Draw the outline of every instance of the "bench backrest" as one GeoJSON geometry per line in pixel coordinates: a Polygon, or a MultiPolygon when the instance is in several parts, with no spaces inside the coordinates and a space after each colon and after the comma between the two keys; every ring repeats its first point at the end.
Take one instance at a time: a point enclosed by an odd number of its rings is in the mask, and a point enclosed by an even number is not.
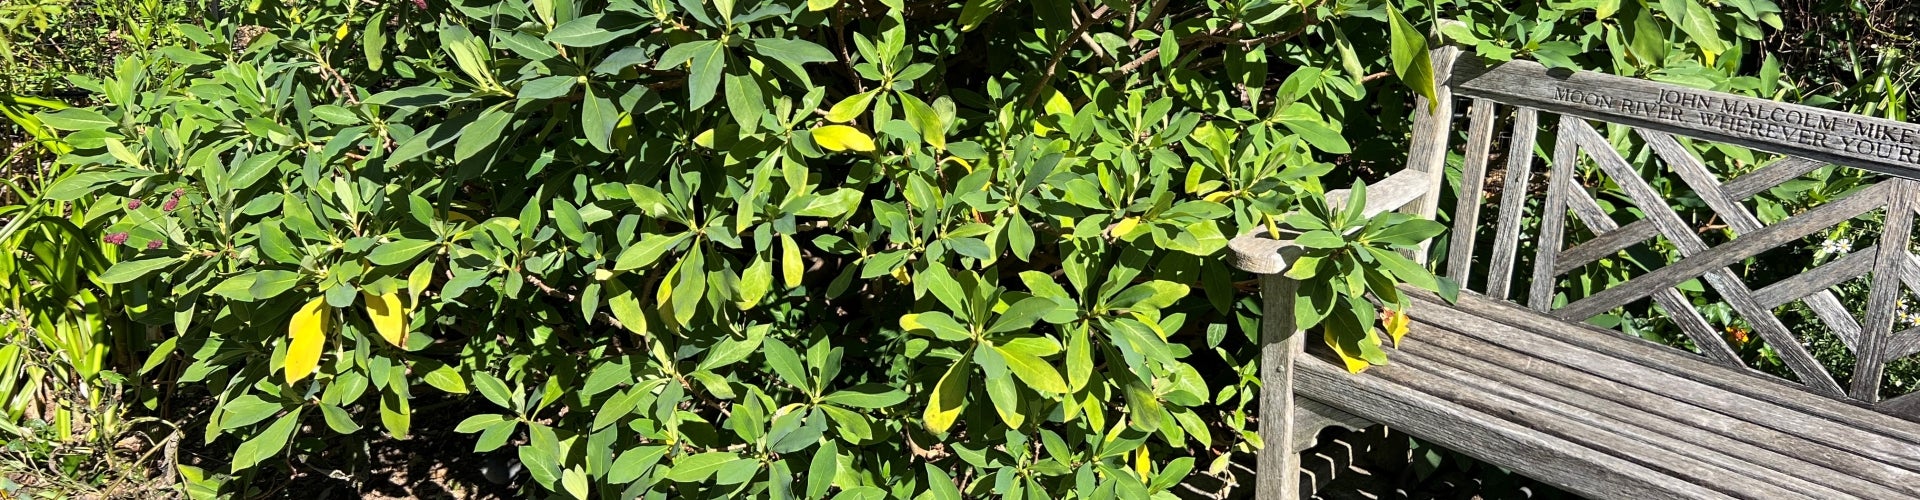
{"type": "MultiPolygon", "coordinates": [[[[1517,302],[1567,321],[1604,323],[1612,311],[1660,311],[1685,340],[1674,340],[1716,363],[1746,369],[1757,351],[1751,342],[1763,342],[1806,390],[1913,418],[1920,413],[1920,393],[1882,400],[1886,365],[1920,352],[1920,327],[1902,306],[1910,290],[1920,290],[1920,263],[1910,251],[1920,193],[1920,125],[1612,75],[1549,69],[1527,60],[1492,64],[1449,47],[1434,52],[1443,98],[1416,120],[1411,169],[1439,173],[1451,150],[1454,101],[1468,102],[1463,159],[1454,222],[1442,270],[1466,289],[1517,302]],[[1803,176],[1835,176],[1829,164],[1879,173],[1838,176],[1865,181],[1821,201],[1788,208],[1799,212],[1764,224],[1747,199],[1803,176]],[[1880,227],[1847,248],[1829,240],[1816,268],[1756,271],[1755,277],[1800,272],[1769,284],[1743,277],[1743,264],[1770,251],[1813,256],[1824,238],[1880,227]],[[1756,162],[1736,168],[1746,172],[1723,181],[1694,149],[1711,141],[1755,150],[1756,162]],[[1858,360],[1851,366],[1825,366],[1808,344],[1829,345],[1836,341],[1858,360]],[[1597,290],[1562,285],[1592,271],[1628,279],[1597,290]],[[1704,315],[1693,299],[1714,296],[1719,303],[1704,315]],[[1690,220],[1670,207],[1705,204],[1690,220]],[[1837,380],[1830,368],[1851,376],[1837,380]]],[[[1416,212],[1432,214],[1438,197],[1430,195],[1416,212]]]]}

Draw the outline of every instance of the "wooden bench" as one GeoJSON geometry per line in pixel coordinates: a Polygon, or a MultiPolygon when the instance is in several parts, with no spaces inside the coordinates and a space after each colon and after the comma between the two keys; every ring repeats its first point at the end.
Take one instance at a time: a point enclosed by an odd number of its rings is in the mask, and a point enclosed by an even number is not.
{"type": "Polygon", "coordinates": [[[1920,498],[1920,393],[1882,400],[1882,379],[1887,363],[1920,352],[1920,327],[1897,328],[1896,305],[1907,289],[1920,290],[1920,261],[1908,251],[1920,187],[1920,126],[1605,74],[1551,70],[1525,60],[1492,65],[1449,47],[1434,51],[1440,100],[1419,102],[1408,168],[1369,188],[1367,213],[1398,210],[1433,218],[1444,186],[1457,195],[1442,271],[1465,288],[1456,304],[1417,291],[1409,314],[1414,324],[1388,365],[1351,376],[1318,345],[1308,351],[1292,320],[1295,284],[1280,275],[1298,249],[1259,230],[1232,241],[1234,265],[1263,275],[1262,427],[1266,445],[1259,455],[1259,498],[1303,497],[1298,455],[1326,425],[1378,422],[1581,495],[1596,498],[1920,498]],[[1755,289],[1730,266],[1861,216],[1885,222],[1880,240],[1803,273],[1755,289]],[[1878,182],[1765,226],[1743,200],[1829,164],[1878,172],[1878,182]],[[1746,366],[1720,327],[1701,314],[1680,287],[1695,279],[1705,282],[1792,373],[1792,381],[1746,366]],[[1563,299],[1562,277],[1657,238],[1681,257],[1603,290],[1563,299]],[[1702,201],[1735,236],[1714,245],[1679,215],[1605,135],[1608,130],[1648,153],[1640,163],[1702,201]],[[1843,386],[1775,312],[1797,301],[1858,359],[1843,386]],[[1587,325],[1595,316],[1656,303],[1697,353],[1587,325]],[[1678,137],[1731,144],[1783,156],[1723,183],[1678,137]],[[1468,103],[1459,183],[1444,182],[1456,99],[1468,103]],[[1867,279],[1865,313],[1857,316],[1831,289],[1854,279],[1867,279]],[[1627,210],[1606,211],[1578,174],[1618,185],[1606,201],[1636,208],[1643,219],[1627,210]],[[1501,168],[1497,206],[1486,193],[1489,162],[1501,168]],[[1516,263],[1528,254],[1533,269],[1516,277],[1516,263]],[[1536,187],[1536,165],[1545,163],[1544,195],[1536,187]],[[1540,221],[1536,230],[1521,223],[1529,212],[1540,221]]]}

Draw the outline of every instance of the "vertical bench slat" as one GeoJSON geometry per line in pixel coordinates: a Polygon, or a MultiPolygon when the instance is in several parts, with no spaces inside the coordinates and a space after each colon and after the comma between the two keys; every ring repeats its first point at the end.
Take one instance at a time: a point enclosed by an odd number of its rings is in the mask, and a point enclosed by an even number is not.
{"type": "MultiPolygon", "coordinates": [[[[1498,216],[1494,249],[1489,264],[1486,295],[1502,299],[1508,298],[1521,224],[1521,212],[1524,207],[1534,155],[1533,151],[1537,127],[1537,111],[1519,106],[1516,111],[1508,152],[1498,216]]],[[[1454,234],[1477,232],[1477,227],[1456,221],[1454,234]]]]}
{"type": "MultiPolygon", "coordinates": [[[[1670,319],[1692,340],[1702,354],[1714,362],[1724,366],[1737,367],[1743,366],[1738,356],[1711,325],[1676,287],[1666,287],[1652,295],[1654,301],[1667,311],[1670,319]]],[[[1596,233],[1603,233],[1617,230],[1618,226],[1585,190],[1576,189],[1569,192],[1569,203],[1574,214],[1596,233]]]]}
{"type": "Polygon", "coordinates": [[[1530,287],[1528,306],[1543,313],[1552,309],[1553,292],[1557,279],[1555,260],[1561,250],[1564,236],[1567,192],[1576,188],[1573,177],[1578,156],[1578,148],[1574,142],[1569,123],[1576,123],[1577,119],[1561,116],[1552,163],[1549,167],[1548,196],[1541,218],[1541,228],[1537,241],[1534,270],[1530,287]]]}
{"type": "MultiPolygon", "coordinates": [[[[1662,235],[1679,250],[1683,258],[1699,255],[1708,251],[1709,247],[1667,204],[1664,198],[1647,183],[1594,128],[1577,118],[1562,117],[1562,133],[1571,135],[1579,146],[1642,210],[1662,235]]],[[[1761,306],[1736,273],[1722,265],[1701,276],[1718,291],[1724,300],[1752,326],[1808,389],[1837,397],[1845,394],[1823,366],[1811,356],[1780,320],[1769,310],[1761,306]]]]}
{"type": "Polygon", "coordinates": [[[1294,302],[1299,282],[1276,273],[1261,275],[1262,311],[1260,367],[1262,383],[1260,399],[1260,432],[1268,441],[1257,455],[1257,490],[1258,498],[1290,499],[1300,493],[1300,454],[1295,451],[1295,414],[1294,363],[1304,348],[1304,336],[1296,328],[1294,302]]]}
{"type": "MultiPolygon", "coordinates": [[[[1463,165],[1454,218],[1458,227],[1464,223],[1467,228],[1476,228],[1479,220],[1487,164],[1489,157],[1496,114],[1495,104],[1491,101],[1475,99],[1469,109],[1470,126],[1467,149],[1463,165]]],[[[1448,276],[1465,288],[1470,286],[1469,281],[1478,230],[1465,230],[1452,233],[1448,254],[1448,276]]]]}
{"type": "MultiPolygon", "coordinates": [[[[1442,47],[1431,51],[1432,66],[1435,70],[1436,98],[1430,101],[1424,97],[1416,97],[1412,139],[1410,143],[1407,170],[1426,173],[1426,184],[1429,188],[1425,195],[1402,208],[1400,212],[1431,220],[1437,213],[1440,193],[1443,182],[1452,118],[1452,90],[1446,83],[1454,60],[1461,50],[1454,47],[1442,47]]],[[[1429,242],[1422,242],[1413,257],[1416,262],[1427,264],[1429,242]]]]}
{"type": "Polygon", "coordinates": [[[1908,249],[1911,238],[1914,216],[1915,182],[1903,179],[1890,179],[1884,182],[1895,183],[1887,205],[1886,222],[1878,247],[1878,253],[1870,286],[1867,316],[1863,331],[1855,349],[1856,362],[1851,389],[1853,398],[1869,403],[1877,403],[1880,399],[1880,387],[1886,360],[1886,345],[1891,335],[1896,310],[1904,288],[1899,276],[1901,267],[1911,258],[1908,249]]]}
{"type": "MultiPolygon", "coordinates": [[[[1674,170],[1689,187],[1713,209],[1728,226],[1738,233],[1745,234],[1762,229],[1761,221],[1737,201],[1739,197],[1729,196],[1717,179],[1698,158],[1694,156],[1670,134],[1644,129],[1635,129],[1639,134],[1670,169],[1674,170]]],[[[1807,305],[1849,348],[1854,348],[1861,329],[1843,304],[1829,291],[1822,290],[1803,298],[1807,305]]],[[[1789,173],[1797,166],[1789,165],[1787,169],[1779,173],[1789,173]]]]}

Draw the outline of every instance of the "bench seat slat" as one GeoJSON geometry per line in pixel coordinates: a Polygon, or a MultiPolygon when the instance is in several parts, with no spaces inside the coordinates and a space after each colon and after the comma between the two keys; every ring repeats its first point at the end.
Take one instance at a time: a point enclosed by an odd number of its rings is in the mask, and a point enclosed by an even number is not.
{"type": "Polygon", "coordinates": [[[1729,415],[1757,415],[1755,423],[1791,434],[1800,435],[1903,469],[1920,472],[1920,425],[1853,404],[1808,393],[1797,387],[1735,369],[1711,365],[1692,354],[1585,325],[1573,325],[1514,306],[1463,293],[1457,304],[1449,305],[1424,292],[1408,292],[1415,298],[1409,314],[1417,320],[1437,323],[1483,341],[1539,355],[1619,383],[1653,391],[1672,393],[1699,407],[1729,415]],[[1634,370],[1604,368],[1624,359],[1639,366],[1634,370]]]}
{"type": "Polygon", "coordinates": [[[1459,383],[1423,388],[1458,404],[1517,421],[1570,442],[1615,455],[1680,479],[1689,480],[1737,498],[1765,499],[1799,497],[1843,498],[1847,495],[1796,478],[1788,481],[1767,480],[1743,484],[1747,478],[1740,471],[1744,462],[1721,453],[1692,446],[1673,446],[1662,436],[1624,425],[1595,411],[1556,401],[1543,395],[1529,393],[1509,384],[1492,383],[1480,375],[1428,360],[1402,356],[1404,369],[1386,370],[1378,375],[1405,385],[1423,384],[1427,380],[1446,379],[1459,383]]]}
{"type": "MultiPolygon", "coordinates": [[[[1675,481],[1670,476],[1616,456],[1572,443],[1519,423],[1511,422],[1418,390],[1402,391],[1401,385],[1375,376],[1352,376],[1326,362],[1306,359],[1294,373],[1297,394],[1446,445],[1452,449],[1491,461],[1493,457],[1526,457],[1500,464],[1527,477],[1546,479],[1563,488],[1597,498],[1632,498],[1638,500],[1732,497],[1696,484],[1675,481]]],[[[1434,380],[1421,384],[1427,386],[1453,383],[1446,380],[1434,380]]]]}
{"type": "Polygon", "coordinates": [[[1920,485],[1910,481],[1915,474],[1820,443],[1699,408],[1665,394],[1660,394],[1613,382],[1546,359],[1479,341],[1440,327],[1418,322],[1407,341],[1411,347],[1396,351],[1396,362],[1407,360],[1409,364],[1440,363],[1458,372],[1470,373],[1483,390],[1506,390],[1527,394],[1557,406],[1569,406],[1602,416],[1601,426],[1610,429],[1630,429],[1653,440],[1686,442],[1676,451],[1720,463],[1751,464],[1738,470],[1776,470],[1793,483],[1813,483],[1794,486],[1797,491],[1831,497],[1861,495],[1871,498],[1920,497],[1920,485]]]}

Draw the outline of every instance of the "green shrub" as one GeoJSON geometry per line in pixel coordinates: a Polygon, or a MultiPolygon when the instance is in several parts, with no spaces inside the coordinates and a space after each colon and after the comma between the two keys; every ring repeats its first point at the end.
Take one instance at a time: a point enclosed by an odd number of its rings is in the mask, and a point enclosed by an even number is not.
{"type": "MultiPolygon", "coordinates": [[[[166,330],[141,369],[180,364],[176,382],[215,401],[199,437],[232,449],[230,494],[259,494],[289,463],[341,452],[340,437],[407,436],[415,418],[458,419],[479,453],[511,453],[541,490],[572,496],[880,496],[1141,497],[1183,488],[1224,492],[1252,480],[1229,470],[1262,445],[1249,417],[1257,388],[1257,304],[1217,254],[1233,234],[1281,226],[1324,231],[1303,304],[1356,369],[1382,361],[1376,307],[1363,298],[1403,281],[1437,288],[1425,270],[1393,260],[1439,226],[1397,215],[1367,221],[1320,201],[1322,175],[1337,186],[1399,168],[1412,94],[1378,76],[1399,73],[1413,89],[1431,90],[1422,32],[1383,0],[1199,2],[715,2],[421,1],[249,2],[232,22],[172,28],[188,44],[123,56],[110,78],[76,80],[105,104],[38,115],[76,150],[62,159],[77,169],[45,192],[48,200],[88,200],[113,221],[95,229],[126,256],[99,276],[135,320],[166,330]],[[448,402],[429,416],[415,412],[425,398],[448,402]]],[[[1622,22],[1587,5],[1517,9],[1450,1],[1482,53],[1591,64],[1576,48],[1618,44],[1593,32],[1622,22]]],[[[1697,64],[1736,49],[1749,17],[1729,17],[1719,45],[1674,42],[1667,57],[1634,65],[1725,77],[1740,63],[1697,64]]],[[[1412,19],[1432,19],[1434,8],[1411,4],[1412,19]]],[[[1672,23],[1648,13],[1649,32],[1672,23]]]]}

